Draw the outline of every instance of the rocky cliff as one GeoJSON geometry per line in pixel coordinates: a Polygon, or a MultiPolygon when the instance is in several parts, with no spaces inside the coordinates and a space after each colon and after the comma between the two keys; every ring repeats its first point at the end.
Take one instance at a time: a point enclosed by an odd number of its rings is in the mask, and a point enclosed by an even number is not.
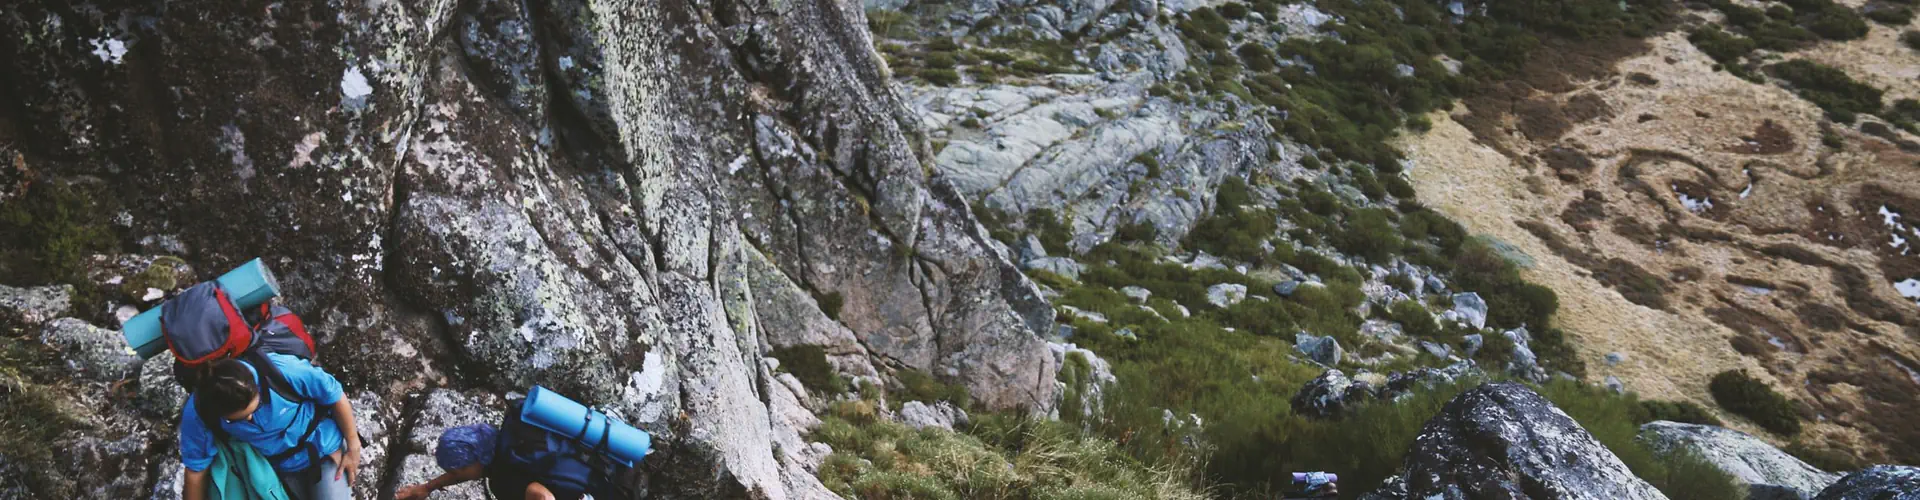
{"type": "MultiPolygon", "coordinates": [[[[632,481],[655,498],[814,498],[829,496],[803,465],[806,445],[789,415],[805,397],[777,378],[768,349],[800,343],[829,344],[844,371],[872,376],[908,368],[965,385],[984,406],[1047,413],[1055,403],[1057,363],[1036,331],[1050,327],[1053,311],[988,238],[955,190],[929,168],[927,144],[873,52],[859,6],[837,2],[521,2],[440,0],[306,3],[11,2],[0,9],[6,105],[0,108],[0,146],[11,198],[75,192],[104,215],[107,240],[80,305],[60,313],[112,328],[116,306],[148,307],[162,293],[258,255],[280,274],[287,304],[304,315],[319,339],[321,360],[363,402],[370,439],[363,494],[391,489],[418,453],[441,387],[490,396],[542,383],[610,409],[656,435],[661,451],[632,481]],[[168,286],[123,286],[150,265],[114,275],[101,264],[129,255],[174,255],[193,269],[168,286]]],[[[11,456],[0,484],[53,497],[131,498],[172,475],[171,417],[165,407],[139,413],[119,385],[76,381],[76,398],[104,410],[75,424],[126,435],[117,441],[75,431],[48,444],[82,450],[65,466],[21,473],[11,456]]],[[[133,384],[137,392],[165,391],[158,375],[133,384]]],[[[50,317],[20,318],[23,330],[38,330],[50,317]]],[[[27,276],[33,264],[13,263],[6,275],[27,276]]]]}

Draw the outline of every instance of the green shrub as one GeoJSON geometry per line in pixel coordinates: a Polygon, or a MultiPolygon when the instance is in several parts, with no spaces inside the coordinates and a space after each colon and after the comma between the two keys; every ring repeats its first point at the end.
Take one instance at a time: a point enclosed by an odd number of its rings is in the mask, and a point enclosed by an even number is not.
{"type": "Polygon", "coordinates": [[[1793,85],[1793,89],[1798,95],[1822,108],[1835,121],[1852,124],[1857,113],[1876,113],[1882,109],[1882,90],[1854,80],[1839,69],[1802,59],[1789,61],[1772,65],[1767,68],[1769,73],[1793,85]]]}
{"type": "Polygon", "coordinates": [[[1900,36],[1900,40],[1908,47],[1915,50],[1920,50],[1920,31],[1909,30],[1905,32],[1900,36]]]}
{"type": "Polygon", "coordinates": [[[1913,11],[1907,7],[1890,5],[1870,5],[1864,14],[1867,18],[1884,25],[1895,26],[1904,26],[1910,23],[1914,16],[1913,11]]]}
{"type": "Polygon", "coordinates": [[[1044,249],[1052,255],[1066,255],[1070,249],[1070,242],[1072,238],[1072,228],[1057,215],[1052,209],[1042,208],[1029,211],[1025,220],[1027,229],[1041,241],[1044,249]]]}
{"type": "Polygon", "coordinates": [[[1796,435],[1801,428],[1801,422],[1790,401],[1759,380],[1752,377],[1742,370],[1730,370],[1718,374],[1710,381],[1709,390],[1718,404],[1730,412],[1743,416],[1771,432],[1788,436],[1796,435]]]}
{"type": "Polygon", "coordinates": [[[1345,229],[1333,235],[1333,245],[1346,254],[1357,256],[1376,263],[1385,263],[1400,253],[1404,243],[1399,230],[1391,221],[1391,212],[1377,208],[1369,208],[1356,211],[1345,221],[1345,229]]]}
{"type": "Polygon", "coordinates": [[[830,292],[815,294],[815,298],[822,312],[832,319],[838,320],[840,312],[844,304],[844,295],[837,291],[830,291],[830,292]]]}
{"type": "Polygon", "coordinates": [[[1242,44],[1235,52],[1249,69],[1255,72],[1265,73],[1273,70],[1277,67],[1274,61],[1274,54],[1259,42],[1242,44]]]}
{"type": "Polygon", "coordinates": [[[1797,458],[1824,471],[1839,473],[1844,473],[1861,469],[1865,466],[1861,461],[1847,453],[1838,450],[1810,445],[1803,441],[1794,441],[1782,450],[1797,458]]]}
{"type": "Polygon", "coordinates": [[[1640,423],[1656,421],[1668,421],[1693,424],[1719,426],[1724,426],[1723,422],[1707,410],[1699,405],[1689,401],[1663,401],[1648,400],[1641,401],[1642,417],[1638,419],[1640,423]]]}
{"type": "Polygon", "coordinates": [[[1441,331],[1441,327],[1428,310],[1416,301],[1410,300],[1403,300],[1388,307],[1388,315],[1391,320],[1401,324],[1403,328],[1403,333],[1414,338],[1431,340],[1439,338],[1441,331]]]}
{"type": "Polygon", "coordinates": [[[1708,25],[1702,28],[1696,29],[1687,37],[1690,42],[1714,60],[1725,65],[1739,64],[1740,60],[1756,49],[1758,45],[1754,40],[1723,31],[1716,25],[1708,25]]]}
{"type": "Polygon", "coordinates": [[[840,376],[827,359],[823,348],[816,345],[797,345],[788,347],[774,349],[770,354],[779,361],[781,369],[792,374],[812,393],[829,396],[847,392],[851,388],[846,379],[840,376]]]}
{"type": "MultiPolygon", "coordinates": [[[[101,203],[110,199],[95,188],[49,180],[34,183],[20,196],[0,205],[0,278],[12,285],[67,283],[77,287],[94,288],[80,275],[86,258],[97,253],[109,253],[118,247],[118,241],[106,217],[114,211],[101,203]]],[[[13,158],[0,159],[11,163],[13,158]]]]}
{"type": "Polygon", "coordinates": [[[961,407],[966,407],[970,401],[970,394],[964,385],[941,383],[924,371],[909,369],[895,371],[894,375],[901,387],[888,398],[896,404],[912,401],[930,403],[945,401],[961,407]]]}
{"type": "Polygon", "coordinates": [[[932,84],[942,86],[951,86],[960,82],[960,77],[958,73],[951,69],[926,69],[918,73],[919,76],[932,84]]]}

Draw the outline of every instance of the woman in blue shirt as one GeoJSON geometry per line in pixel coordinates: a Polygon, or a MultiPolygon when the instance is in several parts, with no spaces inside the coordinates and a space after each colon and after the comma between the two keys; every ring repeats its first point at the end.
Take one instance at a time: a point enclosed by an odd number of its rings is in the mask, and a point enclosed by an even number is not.
{"type": "Polygon", "coordinates": [[[352,500],[351,486],[360,461],[361,447],[351,406],[337,379],[298,357],[271,353],[251,358],[270,362],[284,379],[287,395],[278,390],[261,390],[277,384],[250,363],[235,358],[216,363],[184,405],[179,430],[179,445],[185,472],[185,500],[205,500],[207,491],[207,472],[217,452],[216,433],[248,443],[273,463],[283,485],[294,500],[352,500]]]}

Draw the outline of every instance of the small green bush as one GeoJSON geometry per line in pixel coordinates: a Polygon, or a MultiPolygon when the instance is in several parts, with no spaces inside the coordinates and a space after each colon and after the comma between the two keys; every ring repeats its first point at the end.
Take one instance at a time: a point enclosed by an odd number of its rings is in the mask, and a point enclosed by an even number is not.
{"type": "Polygon", "coordinates": [[[1920,50],[1920,31],[1909,30],[1905,32],[1900,36],[1900,40],[1908,47],[1914,50],[1920,50]]]}
{"type": "Polygon", "coordinates": [[[1719,426],[1724,426],[1723,422],[1707,410],[1699,405],[1689,401],[1663,401],[1648,400],[1640,402],[1643,415],[1639,423],[1658,421],[1668,421],[1693,424],[1719,426]]]}
{"type": "Polygon", "coordinates": [[[831,291],[826,293],[816,294],[815,298],[822,312],[830,318],[837,320],[844,304],[844,295],[837,291],[831,291]]]}
{"type": "Polygon", "coordinates": [[[1025,220],[1027,229],[1040,240],[1044,249],[1051,255],[1065,255],[1070,249],[1069,245],[1073,234],[1071,226],[1060,218],[1052,209],[1042,208],[1029,211],[1025,220]]]}
{"type": "Polygon", "coordinates": [[[840,376],[826,358],[824,348],[816,345],[797,345],[788,347],[774,349],[770,354],[779,361],[781,369],[792,374],[811,392],[828,396],[844,393],[850,389],[850,385],[846,379],[840,376]]]}
{"type": "Polygon", "coordinates": [[[923,370],[902,369],[894,374],[901,387],[891,395],[890,400],[896,404],[912,401],[919,401],[927,403],[945,401],[965,408],[970,402],[970,392],[962,385],[941,383],[923,370]]]}
{"type": "Polygon", "coordinates": [[[1910,23],[1914,16],[1913,11],[1907,7],[1890,5],[1870,5],[1865,14],[1867,18],[1884,25],[1895,26],[1904,26],[1910,23]]]}
{"type": "Polygon", "coordinates": [[[1802,424],[1790,401],[1759,380],[1750,376],[1743,370],[1730,370],[1718,374],[1710,381],[1709,389],[1715,400],[1720,406],[1731,412],[1745,417],[1769,431],[1782,435],[1791,436],[1799,432],[1802,424]]]}
{"type": "Polygon", "coordinates": [[[1756,49],[1758,45],[1754,40],[1723,31],[1716,25],[1708,25],[1692,32],[1687,38],[1690,42],[1714,60],[1724,65],[1739,65],[1740,60],[1756,49]]]}
{"type": "Polygon", "coordinates": [[[951,69],[943,69],[931,68],[918,72],[919,76],[932,84],[942,86],[951,86],[959,83],[961,79],[959,74],[955,71],[951,69]]]}
{"type": "Polygon", "coordinates": [[[1833,120],[1844,123],[1853,123],[1857,113],[1878,113],[1882,107],[1882,90],[1852,79],[1842,70],[1807,60],[1801,59],[1789,61],[1768,66],[1769,73],[1793,85],[1793,89],[1797,94],[1822,108],[1833,120]]]}
{"type": "Polygon", "coordinates": [[[1797,458],[1824,471],[1842,473],[1858,470],[1864,467],[1863,463],[1856,458],[1844,452],[1832,449],[1810,445],[1803,441],[1795,441],[1782,449],[1797,458]]]}
{"type": "Polygon", "coordinates": [[[1369,208],[1356,211],[1345,222],[1345,230],[1333,235],[1333,242],[1336,248],[1347,254],[1357,256],[1376,263],[1384,263],[1399,254],[1404,242],[1397,227],[1392,223],[1390,213],[1387,209],[1369,208]]]}

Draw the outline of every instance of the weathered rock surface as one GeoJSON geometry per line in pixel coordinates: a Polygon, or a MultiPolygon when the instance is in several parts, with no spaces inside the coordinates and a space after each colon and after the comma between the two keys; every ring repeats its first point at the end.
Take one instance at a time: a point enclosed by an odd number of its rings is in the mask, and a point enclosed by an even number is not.
{"type": "Polygon", "coordinates": [[[965,425],[968,421],[967,414],[962,410],[945,401],[928,404],[918,401],[910,401],[903,404],[898,416],[901,422],[917,430],[925,429],[929,427],[953,431],[956,425],[965,425]]]}
{"type": "Polygon", "coordinates": [[[1372,399],[1375,393],[1369,383],[1352,380],[1339,370],[1331,368],[1303,386],[1290,400],[1290,404],[1296,414],[1317,418],[1325,418],[1339,415],[1349,407],[1363,403],[1372,399]]]}
{"type": "Polygon", "coordinates": [[[1920,467],[1884,465],[1879,465],[1849,474],[1819,493],[1814,500],[1913,500],[1920,499],[1920,467]]]}
{"type": "Polygon", "coordinates": [[[1296,349],[1306,355],[1308,359],[1325,366],[1337,366],[1343,358],[1344,351],[1336,339],[1331,336],[1314,336],[1303,332],[1296,334],[1296,349]]]}
{"type": "Polygon", "coordinates": [[[0,334],[18,335],[47,322],[67,314],[70,308],[71,287],[53,287],[16,288],[0,285],[0,334]]]}
{"type": "Polygon", "coordinates": [[[1225,283],[1211,286],[1207,289],[1207,301],[1216,308],[1225,308],[1237,304],[1247,298],[1247,286],[1234,283],[1225,283]]]}
{"type": "Polygon", "coordinates": [[[1568,416],[1522,384],[1496,383],[1473,388],[1452,400],[1422,430],[1406,459],[1407,498],[1460,500],[1479,498],[1581,499],[1666,499],[1664,495],[1628,470],[1623,463],[1568,416]]]}
{"type": "Polygon", "coordinates": [[[142,361],[127,345],[122,335],[117,331],[99,328],[75,318],[60,318],[45,324],[38,337],[40,341],[58,350],[72,372],[77,375],[101,382],[117,381],[137,371],[142,361]]]}
{"type": "Polygon", "coordinates": [[[1683,449],[1691,451],[1733,477],[1735,481],[1747,486],[1751,499],[1805,499],[1817,494],[1839,479],[1840,475],[1820,470],[1784,452],[1753,436],[1735,430],[1714,426],[1658,421],[1641,425],[1639,437],[1657,450],[1683,449]]]}
{"type": "Polygon", "coordinates": [[[1488,307],[1484,300],[1476,293],[1472,292],[1454,294],[1452,298],[1454,306],[1449,312],[1454,319],[1472,326],[1474,329],[1485,328],[1486,323],[1488,307]]]}

